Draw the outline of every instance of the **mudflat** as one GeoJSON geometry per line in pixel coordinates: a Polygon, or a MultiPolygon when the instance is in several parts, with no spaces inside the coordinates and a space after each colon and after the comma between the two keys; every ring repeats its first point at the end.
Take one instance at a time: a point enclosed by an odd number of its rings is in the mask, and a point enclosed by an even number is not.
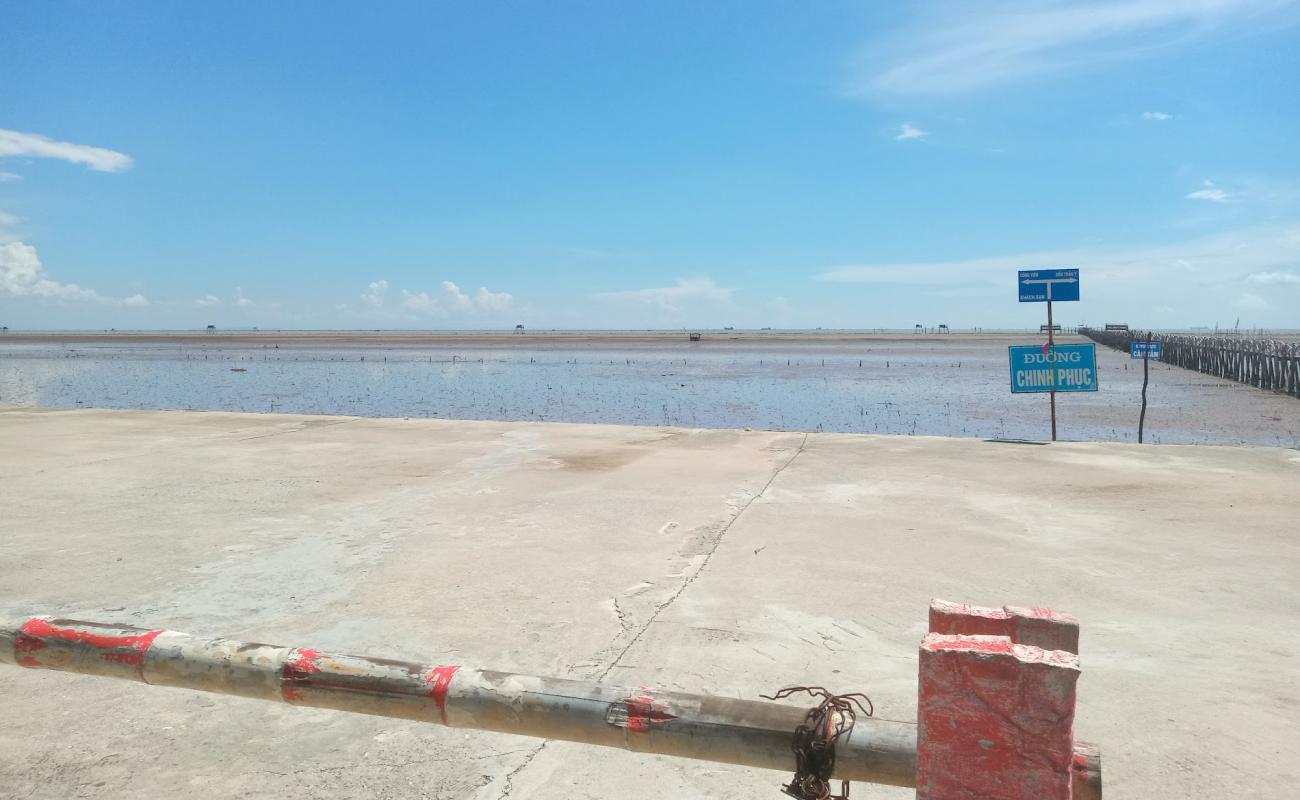
{"type": "MultiPolygon", "coordinates": [[[[688,331],[528,331],[521,333],[506,331],[240,331],[172,331],[10,332],[3,335],[0,343],[81,344],[199,344],[257,346],[265,345],[382,346],[419,346],[442,345],[507,347],[527,348],[549,343],[576,344],[689,343],[688,331]]],[[[948,334],[896,332],[826,331],[707,331],[701,332],[701,342],[847,342],[935,340],[998,340],[1035,335],[1029,332],[962,333],[948,334]]]]}
{"type": "MultiPolygon", "coordinates": [[[[707,333],[696,343],[683,334],[647,333],[290,333],[230,334],[19,334],[0,337],[0,405],[194,410],[736,428],[994,438],[1046,439],[1050,435],[1047,394],[1011,394],[1007,346],[1042,343],[1038,333],[925,335],[907,334],[740,332],[707,333]]],[[[1295,398],[1159,363],[1150,365],[1145,442],[1300,447],[1300,403],[1295,398]]],[[[1136,441],[1143,370],[1128,354],[1097,346],[1099,391],[1059,396],[1058,434],[1062,439],[1136,441]]],[[[1062,343],[1082,343],[1081,337],[1064,336],[1062,343]]]]}

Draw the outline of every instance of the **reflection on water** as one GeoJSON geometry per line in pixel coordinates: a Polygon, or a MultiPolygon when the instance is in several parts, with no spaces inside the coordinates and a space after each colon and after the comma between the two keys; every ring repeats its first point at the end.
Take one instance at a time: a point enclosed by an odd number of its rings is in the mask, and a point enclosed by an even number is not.
{"type": "MultiPolygon", "coordinates": [[[[199,347],[192,345],[52,345],[0,344],[0,404],[52,406],[281,412],[397,417],[548,421],[1039,439],[1046,435],[1046,397],[1009,394],[1005,342],[955,340],[950,343],[888,342],[776,343],[759,347],[684,346],[668,343],[631,347],[450,349],[446,348],[199,347]]],[[[1297,446],[1296,402],[1162,365],[1156,369],[1147,429],[1156,441],[1297,446]],[[1260,406],[1252,419],[1240,415],[1251,403],[1260,406]]],[[[1098,349],[1102,392],[1060,398],[1062,438],[1134,440],[1140,375],[1121,354],[1098,349]]]]}

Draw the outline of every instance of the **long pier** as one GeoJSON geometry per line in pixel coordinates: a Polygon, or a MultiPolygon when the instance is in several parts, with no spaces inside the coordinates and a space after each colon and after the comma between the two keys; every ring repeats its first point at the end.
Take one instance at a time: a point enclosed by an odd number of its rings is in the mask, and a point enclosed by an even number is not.
{"type": "Polygon", "coordinates": [[[1107,331],[1081,327],[1079,333],[1101,344],[1123,351],[1129,351],[1132,342],[1149,340],[1162,343],[1163,361],[1181,367],[1300,398],[1300,344],[1274,339],[1249,339],[1233,337],[1211,336],[1202,337],[1160,333],[1143,333],[1131,331],[1107,331]]]}

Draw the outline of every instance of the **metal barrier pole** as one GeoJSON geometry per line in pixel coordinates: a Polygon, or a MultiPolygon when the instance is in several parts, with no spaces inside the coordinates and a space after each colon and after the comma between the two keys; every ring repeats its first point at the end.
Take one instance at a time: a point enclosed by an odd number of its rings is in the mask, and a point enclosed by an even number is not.
{"type": "MultiPolygon", "coordinates": [[[[194,637],[184,633],[36,616],[13,624],[0,620],[0,663],[127,679],[152,685],[194,689],[307,706],[575,742],[792,772],[792,738],[807,709],[774,703],[639,689],[622,689],[597,683],[325,653],[310,649],[194,637]]],[[[859,716],[850,736],[836,745],[835,778],[908,787],[916,786],[917,726],[859,716]]]]}

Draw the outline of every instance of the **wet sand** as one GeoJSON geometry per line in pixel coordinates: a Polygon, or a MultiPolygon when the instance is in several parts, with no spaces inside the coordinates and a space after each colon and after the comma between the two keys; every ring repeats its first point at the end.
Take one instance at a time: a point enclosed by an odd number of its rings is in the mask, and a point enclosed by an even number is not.
{"type": "MultiPolygon", "coordinates": [[[[706,332],[701,342],[690,342],[683,333],[647,332],[440,333],[416,332],[342,332],[9,334],[0,338],[0,405],[305,413],[368,416],[744,428],[1043,440],[1049,436],[1047,395],[1009,393],[1007,346],[1042,342],[1037,332],[923,335],[902,332],[706,332]]],[[[1146,442],[1300,447],[1300,404],[1295,399],[1175,367],[1152,364],[1146,442]]],[[[1098,346],[1099,391],[1058,397],[1059,436],[1064,439],[1135,441],[1143,370],[1123,353],[1098,346]]]]}

